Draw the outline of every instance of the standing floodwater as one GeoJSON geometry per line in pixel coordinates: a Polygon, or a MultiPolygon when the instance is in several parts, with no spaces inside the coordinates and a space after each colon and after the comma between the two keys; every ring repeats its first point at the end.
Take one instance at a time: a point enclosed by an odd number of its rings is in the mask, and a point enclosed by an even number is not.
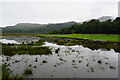
{"type": "Polygon", "coordinates": [[[26,70],[28,70],[32,72],[32,74],[24,76],[30,78],[117,78],[118,76],[118,53],[116,52],[112,49],[109,51],[99,49],[97,50],[92,50],[88,48],[83,47],[82,45],[68,46],[61,46],[54,43],[46,42],[41,46],[50,46],[48,47],[52,50],[52,54],[48,55],[31,55],[27,54],[21,55],[7,56],[2,55],[2,57],[3,63],[7,64],[10,69],[11,70],[12,70],[14,75],[25,75],[26,70]]]}
{"type": "Polygon", "coordinates": [[[54,42],[54,41],[48,38],[41,37],[29,36],[4,36],[3,39],[10,40],[14,40],[18,42],[19,43],[26,42],[24,43],[28,42],[42,40],[44,40],[48,42],[54,42]]]}

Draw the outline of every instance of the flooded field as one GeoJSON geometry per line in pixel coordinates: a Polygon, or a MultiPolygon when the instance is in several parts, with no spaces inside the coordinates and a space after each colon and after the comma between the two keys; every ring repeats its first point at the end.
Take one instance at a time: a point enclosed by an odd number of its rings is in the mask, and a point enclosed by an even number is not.
{"type": "MultiPolygon", "coordinates": [[[[48,42],[52,42],[53,44],[53,40],[52,40],[48,38],[39,37],[31,36],[27,36],[29,35],[25,36],[5,36],[0,39],[2,40],[6,39],[4,40],[9,40],[9,42],[12,42],[10,40],[17,41],[18,43],[27,42],[25,43],[33,41],[44,40],[48,42]]],[[[0,40],[0,42],[1,42],[1,41],[0,40]]],[[[6,43],[7,43],[7,42],[6,41],[6,43]]]]}
{"type": "MultiPolygon", "coordinates": [[[[1,55],[0,58],[0,63],[5,64],[7,65],[9,69],[13,72],[13,75],[24,75],[24,77],[31,78],[117,78],[118,76],[118,57],[119,53],[114,51],[114,49],[112,49],[108,51],[106,49],[102,49],[92,50],[86,47],[84,47],[81,45],[68,46],[60,45],[55,44],[57,43],[52,43],[52,40],[47,41],[47,38],[46,40],[44,39],[45,41],[43,46],[47,46],[51,49],[52,53],[53,54],[45,55],[34,55],[24,54],[20,55],[16,54],[17,55],[9,56],[1,55]]],[[[0,40],[0,42],[7,43],[9,43],[9,40],[14,40],[13,43],[15,42],[18,43],[31,41],[35,41],[41,39],[43,39],[39,37],[22,37],[22,36],[18,38],[14,37],[8,37],[0,40]],[[5,41],[6,40],[8,41],[5,41]]]]}

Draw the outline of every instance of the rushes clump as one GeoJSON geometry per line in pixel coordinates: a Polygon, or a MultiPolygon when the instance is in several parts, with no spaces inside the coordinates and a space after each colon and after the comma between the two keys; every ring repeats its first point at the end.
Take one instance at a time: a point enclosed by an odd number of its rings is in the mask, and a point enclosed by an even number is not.
{"type": "Polygon", "coordinates": [[[10,78],[11,74],[11,72],[9,68],[6,68],[8,67],[4,64],[1,66],[0,67],[2,67],[2,79],[4,80],[8,80],[6,79],[10,78]]]}
{"type": "Polygon", "coordinates": [[[59,48],[55,50],[55,53],[58,53],[60,49],[61,48],[59,48]]]}
{"type": "Polygon", "coordinates": [[[27,76],[32,74],[32,69],[29,68],[25,69],[25,70],[23,74],[27,76]]]}
{"type": "Polygon", "coordinates": [[[44,63],[47,63],[47,61],[45,60],[41,61],[44,63]]]}

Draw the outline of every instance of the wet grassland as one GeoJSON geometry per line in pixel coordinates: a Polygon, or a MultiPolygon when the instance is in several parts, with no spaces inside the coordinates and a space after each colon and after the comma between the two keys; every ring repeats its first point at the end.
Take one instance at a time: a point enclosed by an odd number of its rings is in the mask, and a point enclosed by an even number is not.
{"type": "MultiPolygon", "coordinates": [[[[2,67],[5,68],[4,71],[2,71],[3,80],[7,79],[12,80],[18,80],[28,77],[32,76],[32,78],[46,77],[55,77],[53,78],[58,77],[73,77],[71,78],[78,77],[86,77],[83,75],[88,75],[88,77],[95,77],[91,74],[96,74],[98,78],[99,77],[99,73],[104,77],[114,77],[116,76],[118,67],[117,66],[117,56],[116,52],[120,52],[119,47],[120,47],[120,43],[119,42],[111,41],[104,41],[98,40],[84,39],[72,38],[60,37],[55,37],[51,36],[46,38],[50,39],[55,43],[49,43],[43,40],[33,41],[26,43],[23,42],[22,44],[2,44],[1,42],[2,48],[3,61],[4,65],[3,63],[2,67]],[[104,52],[104,49],[108,50],[113,49],[116,51],[108,51],[104,52]],[[20,74],[17,75],[17,72],[22,74],[18,75],[20,74]],[[62,72],[67,74],[62,75],[62,72]],[[79,74],[74,75],[74,72],[79,74]],[[97,49],[103,49],[103,51],[99,50],[97,49]],[[70,74],[65,73],[68,71],[69,73],[70,74]],[[42,72],[40,75],[39,72],[42,72]],[[58,76],[58,75],[60,75],[62,76],[58,76]],[[89,49],[94,49],[92,50],[89,49]],[[41,55],[46,55],[44,56],[41,55]],[[8,76],[6,77],[3,76],[8,76]],[[113,73],[114,71],[114,75],[113,73]]],[[[38,36],[37,34],[33,36],[38,36]]]]}
{"type": "Polygon", "coordinates": [[[104,49],[108,50],[113,49],[117,52],[120,52],[120,42],[119,41],[115,42],[117,41],[109,41],[99,40],[85,39],[74,38],[60,37],[55,37],[47,36],[43,36],[41,37],[46,37],[51,39],[56,43],[59,45],[72,46],[77,45],[81,45],[85,47],[87,47],[93,50],[98,49],[103,49],[106,50],[104,49]]]}
{"type": "MultiPolygon", "coordinates": [[[[50,51],[49,47],[41,46],[44,44],[44,40],[39,40],[37,41],[32,41],[28,43],[24,43],[24,42],[21,44],[4,44],[0,43],[1,46],[2,44],[2,55],[8,56],[10,56],[8,57],[13,56],[17,54],[20,55],[24,54],[23,55],[27,54],[32,55],[47,55],[52,54],[51,49],[50,51]]],[[[24,77],[19,75],[13,75],[12,71],[7,67],[10,66],[6,63],[5,63],[1,65],[0,66],[2,70],[2,80],[23,80],[24,77]]],[[[32,74],[32,70],[28,68],[28,69],[25,70],[23,75],[27,75],[32,74]]],[[[16,61],[15,61],[16,63],[18,62],[16,61]]],[[[8,60],[9,62],[9,59],[8,60]]]]}

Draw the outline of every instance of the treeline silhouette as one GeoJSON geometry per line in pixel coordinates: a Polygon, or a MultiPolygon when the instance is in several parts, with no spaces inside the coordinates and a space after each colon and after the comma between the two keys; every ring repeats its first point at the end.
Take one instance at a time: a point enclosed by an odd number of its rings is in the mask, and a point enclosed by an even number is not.
{"type": "Polygon", "coordinates": [[[75,34],[73,33],[80,34],[120,34],[120,17],[117,17],[114,21],[110,20],[108,20],[104,22],[100,22],[99,20],[93,19],[91,21],[87,22],[87,21],[82,23],[82,24],[79,23],[78,25],[78,23],[70,27],[64,28],[59,29],[61,30],[55,30],[49,33],[52,34],[75,34]]]}

